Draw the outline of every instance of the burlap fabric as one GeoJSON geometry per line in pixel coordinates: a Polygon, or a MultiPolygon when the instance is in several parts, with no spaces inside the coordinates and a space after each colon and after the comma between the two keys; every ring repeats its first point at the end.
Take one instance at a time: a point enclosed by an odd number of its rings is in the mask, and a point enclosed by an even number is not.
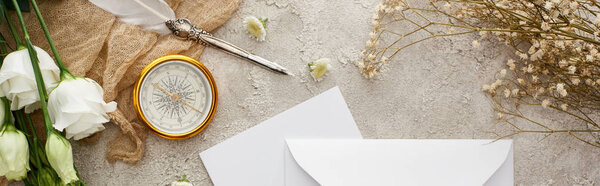
{"type": "MultiPolygon", "coordinates": [[[[118,104],[118,110],[110,114],[113,123],[119,126],[121,130],[117,136],[105,136],[111,138],[107,152],[107,159],[112,162],[119,160],[129,163],[134,163],[141,159],[144,153],[144,145],[147,132],[146,128],[138,119],[134,110],[132,100],[132,90],[142,68],[158,57],[169,54],[183,54],[198,59],[202,53],[204,46],[188,41],[180,40],[170,35],[161,37],[157,34],[149,31],[144,31],[140,27],[120,22],[115,16],[97,7],[86,0],[42,0],[38,2],[42,13],[61,56],[70,70],[76,75],[89,77],[97,81],[105,90],[104,98],[107,102],[115,100],[118,104]]],[[[208,31],[212,31],[227,21],[237,9],[242,0],[165,0],[175,12],[177,17],[188,18],[196,25],[208,31]]],[[[40,26],[33,13],[25,13],[27,25],[34,44],[50,52],[49,46],[46,41],[40,26]]],[[[3,29],[4,37],[10,37],[10,34],[3,29]]],[[[0,186],[4,182],[0,179],[0,186]]],[[[16,15],[12,19],[16,21],[16,15]]]]}

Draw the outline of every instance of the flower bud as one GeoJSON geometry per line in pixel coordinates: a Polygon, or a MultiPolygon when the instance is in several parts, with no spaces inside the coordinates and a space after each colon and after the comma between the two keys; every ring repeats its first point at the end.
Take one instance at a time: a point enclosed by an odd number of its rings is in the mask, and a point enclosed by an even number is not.
{"type": "Polygon", "coordinates": [[[70,143],[67,139],[60,135],[55,132],[51,132],[47,139],[45,147],[48,160],[51,166],[56,172],[63,182],[64,184],[68,184],[78,180],[78,177],[74,168],[73,161],[72,148],[70,143]]]}
{"type": "Polygon", "coordinates": [[[27,173],[29,169],[29,149],[27,139],[25,135],[20,131],[10,124],[6,124],[5,126],[0,129],[0,176],[5,176],[9,180],[21,180],[26,177],[27,173]]]}

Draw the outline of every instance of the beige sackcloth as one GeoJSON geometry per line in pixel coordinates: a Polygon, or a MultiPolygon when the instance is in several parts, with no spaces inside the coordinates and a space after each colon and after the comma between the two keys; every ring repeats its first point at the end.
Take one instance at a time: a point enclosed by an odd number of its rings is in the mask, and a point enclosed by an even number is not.
{"type": "MultiPolygon", "coordinates": [[[[85,76],[95,80],[104,88],[104,101],[117,101],[118,107],[116,111],[109,114],[112,122],[120,127],[120,132],[115,136],[106,136],[111,138],[107,152],[107,159],[112,162],[119,160],[129,163],[134,163],[141,159],[144,153],[145,138],[148,131],[145,125],[139,121],[134,109],[132,99],[133,86],[143,68],[156,58],[170,54],[183,54],[199,60],[205,46],[193,42],[178,39],[171,35],[159,37],[156,33],[144,30],[137,26],[121,22],[113,15],[97,7],[86,0],[40,0],[38,4],[54,41],[63,60],[74,75],[85,76]]],[[[186,18],[199,27],[208,31],[213,31],[227,21],[237,9],[242,0],[165,0],[175,12],[177,18],[186,18]]],[[[28,30],[34,44],[51,53],[49,46],[34,13],[24,13],[28,30]]],[[[2,33],[8,40],[12,40],[11,35],[4,28],[2,33]]],[[[16,15],[11,10],[13,21],[17,23],[16,15]]],[[[0,179],[0,185],[5,185],[5,180],[0,179]]],[[[94,135],[91,140],[97,139],[99,135],[94,135]]]]}

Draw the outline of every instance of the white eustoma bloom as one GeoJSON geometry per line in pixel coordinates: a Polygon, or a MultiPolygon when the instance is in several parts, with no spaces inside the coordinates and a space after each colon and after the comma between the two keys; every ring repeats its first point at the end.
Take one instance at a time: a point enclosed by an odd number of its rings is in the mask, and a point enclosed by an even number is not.
{"type": "Polygon", "coordinates": [[[66,130],[66,137],[78,140],[89,136],[104,129],[103,123],[109,122],[109,117],[106,113],[115,111],[117,104],[114,102],[106,103],[103,98],[104,91],[100,85],[93,80],[88,78],[76,77],[70,76],[71,78],[64,79],[59,84],[49,95],[48,104],[48,109],[54,128],[60,131],[66,130]]]}
{"type": "Polygon", "coordinates": [[[264,41],[266,36],[265,22],[269,19],[265,18],[263,19],[259,19],[253,16],[249,16],[244,19],[244,23],[248,32],[258,39],[258,41],[264,41]]]}
{"type": "Polygon", "coordinates": [[[324,76],[327,71],[327,69],[331,67],[329,64],[330,63],[330,59],[328,58],[322,58],[312,62],[308,63],[309,70],[311,74],[315,80],[320,80],[321,77],[324,76]]]}
{"type": "MultiPolygon", "coordinates": [[[[10,110],[17,110],[25,108],[25,112],[30,113],[40,106],[39,100],[40,101],[32,65],[27,49],[23,49],[12,52],[6,56],[0,69],[0,97],[7,97],[11,102],[10,110]]],[[[47,90],[51,90],[55,87],[60,75],[60,71],[49,54],[42,49],[34,46],[38,58],[42,76],[47,90]]]]}
{"type": "Polygon", "coordinates": [[[25,135],[20,131],[10,124],[6,124],[0,131],[0,176],[5,176],[9,180],[21,180],[27,176],[27,171],[30,170],[29,163],[29,154],[28,143],[25,135]]]}
{"type": "Polygon", "coordinates": [[[46,155],[51,166],[56,172],[64,184],[68,184],[78,180],[77,174],[74,168],[73,160],[72,149],[70,142],[66,139],[60,135],[55,132],[51,132],[47,139],[45,146],[46,155]]]}

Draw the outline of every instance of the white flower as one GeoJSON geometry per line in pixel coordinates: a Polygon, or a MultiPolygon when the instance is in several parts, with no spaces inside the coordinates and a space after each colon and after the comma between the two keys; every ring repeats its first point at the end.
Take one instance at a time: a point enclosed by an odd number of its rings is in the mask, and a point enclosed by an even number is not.
{"type": "Polygon", "coordinates": [[[373,39],[369,40],[366,42],[366,47],[368,48],[372,48],[374,45],[373,39]]]}
{"type": "Polygon", "coordinates": [[[574,1],[569,4],[570,8],[574,10],[579,8],[579,3],[575,1],[574,1]]]}
{"type": "Polygon", "coordinates": [[[72,148],[70,142],[65,138],[55,132],[50,132],[45,145],[46,155],[51,166],[56,172],[63,182],[65,184],[71,183],[78,180],[74,167],[73,162],[72,148]]]}
{"type": "Polygon", "coordinates": [[[376,38],[378,34],[377,33],[373,31],[374,32],[371,32],[369,33],[371,41],[372,40],[376,39],[376,38]]]}
{"type": "Polygon", "coordinates": [[[476,49],[480,47],[480,45],[478,41],[477,40],[473,40],[475,41],[472,41],[472,46],[476,49]]]}
{"type": "Polygon", "coordinates": [[[527,2],[526,5],[527,8],[534,8],[535,6],[533,3],[529,2],[527,2]]]}
{"type": "MultiPolygon", "coordinates": [[[[30,113],[39,107],[39,95],[37,90],[37,86],[30,58],[27,49],[23,49],[21,50],[15,51],[7,55],[0,69],[0,97],[7,97],[12,102],[10,106],[11,110],[17,110],[25,108],[25,112],[30,113]]],[[[55,87],[59,77],[60,71],[54,62],[52,57],[42,49],[34,46],[39,60],[39,65],[44,82],[47,90],[50,90],[55,87]]]]}
{"type": "Polygon", "coordinates": [[[247,31],[255,37],[256,37],[258,41],[264,41],[266,36],[265,23],[268,19],[267,18],[259,19],[253,16],[249,16],[244,19],[244,23],[246,26],[247,31]]]}
{"type": "Polygon", "coordinates": [[[510,97],[511,93],[511,90],[507,89],[504,89],[503,93],[506,98],[510,97]]]}
{"type": "Polygon", "coordinates": [[[9,180],[21,180],[26,177],[28,169],[30,171],[29,164],[29,154],[27,138],[24,134],[9,123],[5,123],[5,126],[0,129],[0,176],[5,176],[9,180]]]}
{"type": "Polygon", "coordinates": [[[389,62],[389,58],[385,56],[382,56],[380,59],[381,62],[385,64],[385,63],[389,62]]]}
{"type": "Polygon", "coordinates": [[[330,68],[329,62],[330,64],[330,59],[328,58],[322,58],[312,62],[308,63],[309,71],[310,71],[312,76],[317,80],[318,80],[326,73],[328,68],[330,68]]]}
{"type": "Polygon", "coordinates": [[[566,89],[564,88],[564,84],[562,83],[558,83],[556,86],[556,91],[563,97],[567,96],[567,94],[568,94],[566,89]]]}
{"type": "Polygon", "coordinates": [[[452,7],[452,5],[450,3],[446,2],[447,3],[443,5],[444,10],[449,11],[452,7]]]}
{"type": "Polygon", "coordinates": [[[554,7],[554,3],[549,1],[547,3],[546,1],[544,8],[548,9],[552,9],[554,7]]]}
{"type": "Polygon", "coordinates": [[[561,59],[558,64],[559,64],[559,67],[562,68],[568,65],[568,63],[565,59],[561,59]]]}
{"type": "Polygon", "coordinates": [[[507,62],[507,64],[509,67],[509,69],[514,71],[516,69],[515,60],[511,59],[510,58],[507,62]]]}
{"type": "Polygon", "coordinates": [[[576,71],[576,67],[572,65],[567,68],[568,69],[568,73],[570,74],[574,74],[576,71]]]}
{"type": "Polygon", "coordinates": [[[488,31],[480,31],[479,34],[481,37],[486,37],[488,35],[488,31]]]}
{"type": "Polygon", "coordinates": [[[577,86],[580,82],[580,79],[578,78],[572,78],[570,79],[573,84],[577,86]]]}
{"type": "Polygon", "coordinates": [[[562,103],[561,108],[563,111],[567,111],[568,109],[568,105],[567,104],[563,104],[562,103]]]}
{"type": "Polygon", "coordinates": [[[591,86],[595,85],[595,82],[591,79],[586,79],[585,82],[587,85],[591,86]]]}
{"type": "Polygon", "coordinates": [[[511,92],[513,96],[516,96],[514,97],[518,96],[520,90],[518,89],[513,89],[511,92]]]}
{"type": "Polygon", "coordinates": [[[548,99],[544,99],[541,104],[543,108],[548,108],[549,104],[550,106],[550,101],[548,99]]]}
{"type": "Polygon", "coordinates": [[[485,84],[482,86],[482,90],[485,92],[489,92],[491,90],[491,86],[487,84],[485,84]]]}
{"type": "Polygon", "coordinates": [[[546,31],[550,30],[551,27],[550,26],[548,22],[542,22],[541,27],[542,30],[546,31]]]}
{"type": "Polygon", "coordinates": [[[369,54],[368,56],[368,60],[372,62],[374,62],[376,58],[377,57],[373,54],[369,54]]]}
{"type": "Polygon", "coordinates": [[[103,98],[103,88],[93,80],[88,78],[74,77],[61,81],[57,87],[50,93],[48,101],[48,109],[54,128],[60,131],[66,130],[66,137],[78,140],[89,136],[104,129],[103,123],[109,122],[109,118],[106,112],[113,112],[116,108],[116,102],[106,103],[103,98]]]}

